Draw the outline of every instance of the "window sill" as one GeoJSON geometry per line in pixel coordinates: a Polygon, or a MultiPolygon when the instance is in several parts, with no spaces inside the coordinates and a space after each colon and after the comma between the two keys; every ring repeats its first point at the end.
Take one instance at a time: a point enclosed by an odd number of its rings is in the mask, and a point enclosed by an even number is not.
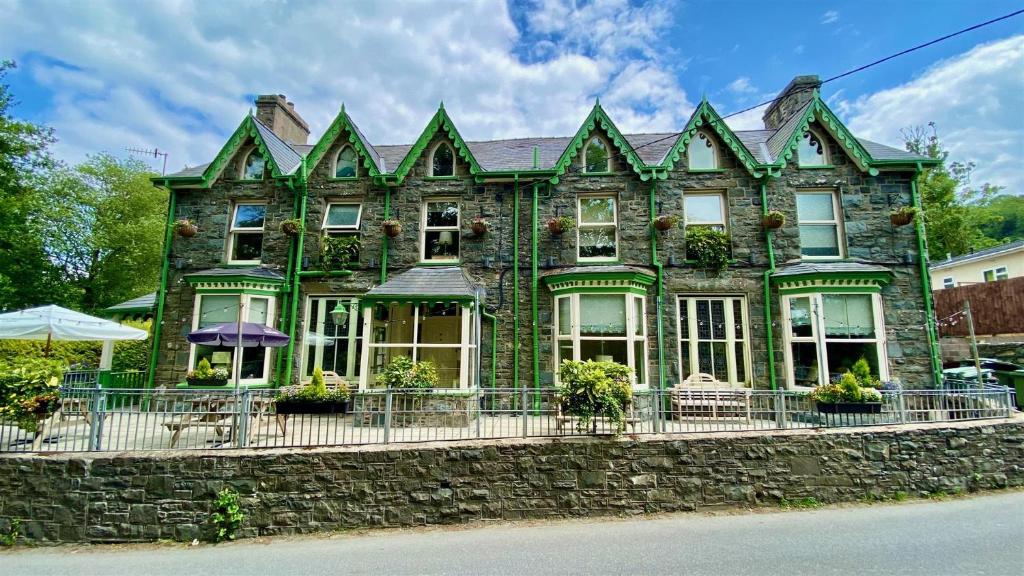
{"type": "Polygon", "coordinates": [[[800,170],[814,170],[833,169],[837,166],[834,165],[825,165],[803,166],[799,166],[798,164],[797,169],[800,170]]]}
{"type": "Polygon", "coordinates": [[[688,174],[689,173],[724,173],[728,171],[723,168],[717,168],[715,169],[687,169],[688,174]]]}
{"type": "Polygon", "coordinates": [[[347,182],[356,181],[360,178],[356,176],[350,177],[330,177],[326,180],[334,182],[347,182]]]}
{"type": "Polygon", "coordinates": [[[422,261],[416,264],[418,266],[457,266],[461,265],[461,260],[444,260],[442,261],[422,261]]]}
{"type": "Polygon", "coordinates": [[[455,175],[451,176],[425,176],[425,180],[442,181],[451,181],[460,180],[462,177],[455,175]]]}
{"type": "Polygon", "coordinates": [[[580,172],[579,175],[582,176],[589,176],[600,177],[615,176],[620,174],[616,172],[580,172]]]}
{"type": "Polygon", "coordinates": [[[221,265],[227,268],[242,268],[256,266],[260,266],[262,262],[259,260],[252,261],[229,261],[221,265]]]}
{"type": "Polygon", "coordinates": [[[803,261],[824,262],[832,262],[841,261],[845,260],[845,256],[809,256],[801,255],[799,259],[803,261]]]}
{"type": "MultiPolygon", "coordinates": [[[[683,262],[687,265],[694,265],[697,263],[696,260],[689,259],[685,259],[683,262]]],[[[732,265],[740,263],[740,261],[735,259],[729,259],[726,264],[732,265]]]]}
{"type": "Polygon", "coordinates": [[[599,265],[618,264],[622,264],[622,260],[617,258],[612,258],[606,259],[602,258],[596,259],[587,259],[577,258],[577,265],[599,265]]]}

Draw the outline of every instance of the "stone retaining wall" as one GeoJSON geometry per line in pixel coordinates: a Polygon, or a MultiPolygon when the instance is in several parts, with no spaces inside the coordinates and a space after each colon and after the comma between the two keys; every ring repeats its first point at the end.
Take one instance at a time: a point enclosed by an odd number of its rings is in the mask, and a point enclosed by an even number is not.
{"type": "Polygon", "coordinates": [[[1024,417],[1009,420],[868,429],[707,435],[652,436],[641,439],[578,438],[299,450],[106,454],[0,455],[0,531],[7,531],[11,518],[21,519],[24,540],[37,543],[142,541],[203,538],[213,498],[226,485],[241,492],[246,519],[240,536],[289,534],[348,528],[450,524],[474,521],[635,514],[777,504],[782,499],[814,498],[824,503],[866,498],[1024,485],[1024,417]]]}

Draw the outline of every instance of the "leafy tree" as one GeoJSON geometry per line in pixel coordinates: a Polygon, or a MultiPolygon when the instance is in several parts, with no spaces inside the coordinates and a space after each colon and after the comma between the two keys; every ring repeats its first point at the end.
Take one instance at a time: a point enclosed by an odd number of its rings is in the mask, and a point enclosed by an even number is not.
{"type": "Polygon", "coordinates": [[[1024,239],[1024,196],[1007,194],[993,196],[982,201],[975,211],[985,215],[981,218],[986,222],[981,225],[981,231],[988,237],[1001,242],[1010,242],[1024,239]]]}

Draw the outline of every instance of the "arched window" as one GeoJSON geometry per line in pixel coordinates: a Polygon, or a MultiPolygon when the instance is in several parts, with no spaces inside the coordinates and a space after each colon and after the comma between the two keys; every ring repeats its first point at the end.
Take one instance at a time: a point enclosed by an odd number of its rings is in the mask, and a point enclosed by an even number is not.
{"type": "Polygon", "coordinates": [[[589,173],[604,173],[610,171],[610,166],[608,150],[606,145],[599,137],[593,137],[588,142],[585,149],[585,163],[583,167],[583,171],[589,173]]]}
{"type": "Polygon", "coordinates": [[[242,175],[242,179],[247,180],[262,180],[264,176],[265,166],[265,160],[262,155],[258,150],[253,150],[247,157],[245,161],[242,175]]]}
{"type": "Polygon", "coordinates": [[[432,158],[432,176],[454,176],[454,154],[452,149],[447,143],[442,143],[435,148],[432,158]]]}
{"type": "Polygon", "coordinates": [[[797,151],[798,159],[798,165],[802,167],[824,166],[828,165],[827,143],[819,134],[812,130],[808,130],[803,135],[799,142],[797,151]]]}
{"type": "Polygon", "coordinates": [[[703,132],[698,132],[695,137],[690,140],[687,148],[688,166],[690,170],[697,170],[714,169],[718,168],[716,147],[713,141],[708,135],[703,132]]]}
{"type": "Polygon", "coordinates": [[[338,178],[348,178],[356,176],[357,155],[351,146],[346,146],[341,149],[336,160],[334,177],[338,178]]]}

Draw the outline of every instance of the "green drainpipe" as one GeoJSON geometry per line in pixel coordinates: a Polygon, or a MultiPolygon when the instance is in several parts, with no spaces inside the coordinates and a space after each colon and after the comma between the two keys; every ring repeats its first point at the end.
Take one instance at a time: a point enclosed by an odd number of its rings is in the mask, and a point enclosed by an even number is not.
{"type": "Polygon", "coordinates": [[[519,252],[520,248],[519,241],[519,227],[520,201],[519,178],[517,173],[514,177],[513,242],[514,247],[513,268],[514,285],[513,290],[513,314],[514,318],[513,333],[513,388],[519,389],[519,366],[520,334],[519,330],[520,322],[520,311],[519,288],[520,279],[519,270],[519,252]]]}
{"type": "Polygon", "coordinates": [[[657,357],[658,365],[658,389],[665,389],[665,382],[664,340],[663,319],[663,301],[664,295],[663,272],[663,266],[659,260],[657,248],[657,233],[653,225],[653,221],[656,216],[655,212],[656,208],[657,178],[652,178],[649,198],[650,210],[652,224],[650,226],[650,240],[652,264],[657,269],[656,304],[656,320],[658,353],[657,357]]]}
{"type": "MultiPolygon", "coordinates": [[[[290,287],[293,270],[296,242],[296,238],[292,237],[289,241],[288,258],[288,263],[285,273],[285,285],[290,287]]],[[[289,291],[283,294],[281,309],[282,312],[279,319],[278,329],[282,332],[286,331],[289,305],[291,293],[289,291]]],[[[276,357],[274,374],[277,381],[282,372],[283,355],[278,353],[276,357]]],[[[297,218],[298,203],[293,201],[293,207],[292,218],[297,218]]],[[[286,183],[288,187],[292,189],[293,195],[295,191],[294,186],[289,179],[286,183]]],[[[277,382],[278,387],[281,382],[277,382]]]]}
{"type": "MultiPolygon", "coordinates": [[[[765,235],[769,260],[769,269],[764,272],[763,288],[764,292],[764,321],[768,359],[769,382],[772,390],[777,390],[775,359],[775,354],[773,342],[772,312],[771,301],[771,276],[775,271],[776,264],[773,243],[773,231],[766,228],[765,235]]],[[[767,192],[767,185],[764,179],[760,185],[762,206],[762,215],[766,215],[768,211],[767,192]]],[[[772,176],[770,169],[764,177],[766,179],[772,176]]]]}
{"type": "Polygon", "coordinates": [[[289,315],[289,328],[288,332],[289,340],[286,350],[283,384],[290,385],[293,362],[293,357],[296,328],[296,319],[300,297],[299,288],[302,257],[304,250],[305,227],[307,212],[307,200],[308,194],[306,164],[306,158],[303,158],[299,168],[299,181],[300,187],[298,191],[301,195],[299,218],[301,222],[299,236],[297,242],[290,301],[291,307],[289,315]]]}
{"type": "Polygon", "coordinates": [[[915,226],[918,243],[920,273],[921,277],[922,295],[924,300],[932,370],[933,382],[936,387],[941,387],[941,361],[939,355],[937,335],[928,268],[926,238],[924,226],[924,213],[917,187],[917,180],[923,169],[921,163],[917,163],[916,169],[911,182],[911,189],[912,203],[918,212],[915,218],[915,226]]]}
{"type": "Polygon", "coordinates": [[[159,349],[166,295],[169,270],[169,258],[171,245],[173,240],[176,197],[174,189],[165,186],[169,195],[161,271],[158,293],[156,314],[152,326],[152,332],[153,338],[150,356],[149,371],[147,377],[146,388],[153,388],[155,383],[155,373],[158,361],[159,349]]]}
{"type": "Polygon", "coordinates": [[[538,312],[538,243],[537,239],[538,233],[538,191],[539,183],[534,182],[532,190],[531,223],[531,305],[533,362],[533,382],[535,390],[534,403],[534,410],[539,410],[541,401],[540,392],[539,356],[540,352],[539,339],[538,312]]]}
{"type": "Polygon", "coordinates": [[[479,311],[483,317],[491,322],[492,326],[491,343],[491,365],[490,369],[491,375],[491,387],[492,389],[496,388],[496,374],[497,352],[497,337],[498,325],[496,316],[487,312],[482,306],[479,311]]]}
{"type": "MultiPolygon", "coordinates": [[[[384,234],[382,242],[381,268],[380,281],[381,285],[385,283],[387,279],[387,272],[389,248],[389,237],[384,234]]],[[[389,186],[385,186],[385,194],[384,219],[387,220],[391,218],[390,207],[390,195],[391,190],[389,186]]]]}

